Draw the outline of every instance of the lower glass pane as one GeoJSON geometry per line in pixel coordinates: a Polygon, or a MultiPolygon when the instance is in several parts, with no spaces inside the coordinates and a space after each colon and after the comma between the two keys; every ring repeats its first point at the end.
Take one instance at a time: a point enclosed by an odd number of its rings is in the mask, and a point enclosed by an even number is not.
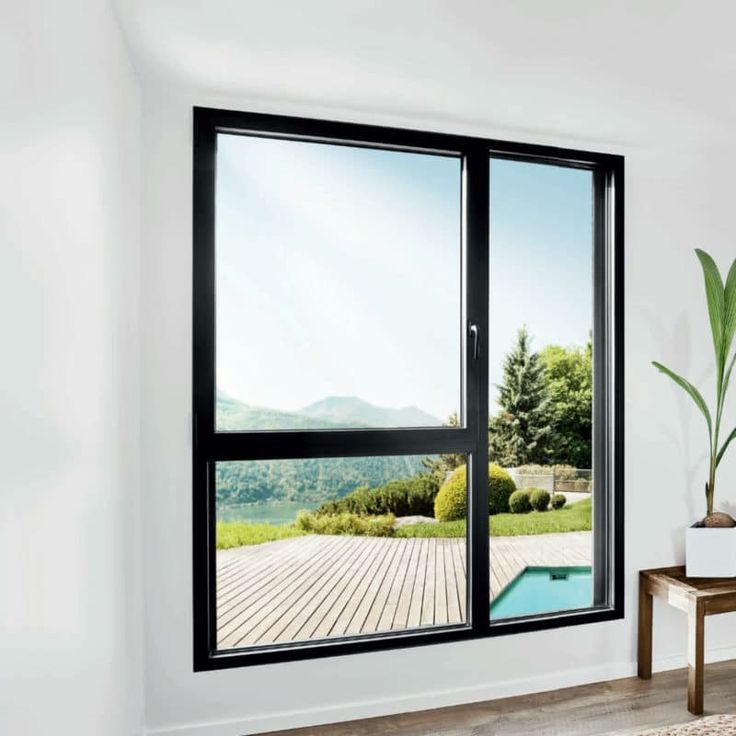
{"type": "Polygon", "coordinates": [[[428,458],[423,456],[394,456],[234,462],[216,464],[217,562],[217,646],[220,650],[464,624],[467,610],[466,557],[467,484],[464,456],[451,455],[428,458]]]}

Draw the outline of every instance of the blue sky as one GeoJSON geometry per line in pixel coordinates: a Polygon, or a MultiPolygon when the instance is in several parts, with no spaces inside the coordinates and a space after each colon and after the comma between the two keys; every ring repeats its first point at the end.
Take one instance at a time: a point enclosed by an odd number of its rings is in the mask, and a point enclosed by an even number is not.
{"type": "Polygon", "coordinates": [[[502,366],[504,356],[513,345],[519,327],[526,323],[536,351],[548,344],[581,345],[586,344],[592,324],[593,295],[592,290],[592,174],[584,170],[495,159],[491,162],[490,213],[491,230],[490,317],[491,339],[490,371],[492,384],[503,382],[502,366]]]}
{"type": "MultiPolygon", "coordinates": [[[[417,406],[442,419],[458,408],[460,391],[461,271],[461,166],[456,158],[227,135],[218,138],[217,219],[217,387],[249,404],[293,412],[328,395],[358,396],[380,406],[417,406]]],[[[527,324],[538,348],[550,342],[583,344],[591,323],[591,212],[590,173],[551,167],[500,161],[492,163],[492,275],[491,279],[492,381],[500,380],[499,366],[521,323],[527,324]]]]}

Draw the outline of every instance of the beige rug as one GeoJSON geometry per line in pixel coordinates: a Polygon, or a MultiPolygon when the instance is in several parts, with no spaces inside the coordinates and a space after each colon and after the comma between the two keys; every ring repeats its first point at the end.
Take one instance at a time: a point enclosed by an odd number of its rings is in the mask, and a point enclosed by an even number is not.
{"type": "Polygon", "coordinates": [[[717,715],[708,717],[695,721],[684,724],[641,732],[638,736],[736,736],[736,715],[717,715]]]}

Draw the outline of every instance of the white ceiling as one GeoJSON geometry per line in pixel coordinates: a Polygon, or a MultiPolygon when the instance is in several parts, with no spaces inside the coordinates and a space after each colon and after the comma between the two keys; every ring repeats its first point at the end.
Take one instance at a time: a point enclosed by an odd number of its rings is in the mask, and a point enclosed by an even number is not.
{"type": "Polygon", "coordinates": [[[668,135],[702,140],[729,131],[736,119],[736,47],[733,41],[736,8],[726,2],[551,0],[259,0],[117,0],[117,9],[137,65],[145,82],[243,99],[254,109],[306,108],[421,120],[448,121],[453,125],[534,131],[599,140],[641,140],[643,128],[654,138],[668,135]]]}

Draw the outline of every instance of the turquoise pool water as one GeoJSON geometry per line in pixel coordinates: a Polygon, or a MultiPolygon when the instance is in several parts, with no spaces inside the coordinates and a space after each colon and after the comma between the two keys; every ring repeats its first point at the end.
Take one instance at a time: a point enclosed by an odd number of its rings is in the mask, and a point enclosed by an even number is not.
{"type": "Polygon", "coordinates": [[[592,567],[528,567],[511,582],[494,600],[490,606],[490,617],[494,619],[524,616],[570,609],[584,608],[592,605],[592,567]]]}

